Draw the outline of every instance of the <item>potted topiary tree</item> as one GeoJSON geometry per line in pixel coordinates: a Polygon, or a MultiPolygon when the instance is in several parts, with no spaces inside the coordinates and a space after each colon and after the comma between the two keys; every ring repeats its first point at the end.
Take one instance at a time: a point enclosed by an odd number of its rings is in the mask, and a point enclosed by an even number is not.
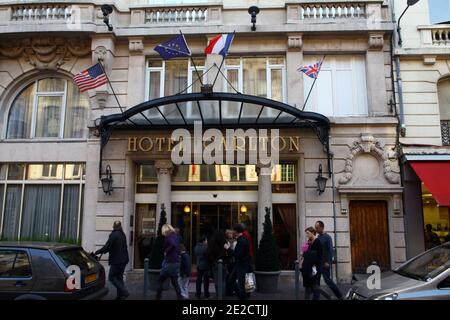
{"type": "Polygon", "coordinates": [[[263,233],[256,253],[255,268],[256,283],[257,291],[263,293],[273,293],[278,291],[278,281],[281,271],[278,253],[278,248],[275,240],[273,236],[272,225],[270,214],[270,208],[266,207],[265,220],[263,224],[263,233]]]}
{"type": "MultiPolygon", "coordinates": [[[[164,203],[161,206],[161,213],[158,226],[156,238],[153,242],[152,248],[149,255],[149,284],[150,290],[157,290],[158,281],[164,258],[164,251],[163,247],[165,239],[165,237],[162,233],[162,226],[167,223],[165,208],[164,203]]],[[[164,289],[169,289],[169,283],[167,280],[164,284],[164,289]]]]}

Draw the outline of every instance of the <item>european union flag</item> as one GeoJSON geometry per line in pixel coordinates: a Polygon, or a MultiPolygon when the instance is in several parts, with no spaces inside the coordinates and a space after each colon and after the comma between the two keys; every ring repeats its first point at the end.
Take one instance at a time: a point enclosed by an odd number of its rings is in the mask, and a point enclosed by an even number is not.
{"type": "Polygon", "coordinates": [[[163,60],[168,60],[173,58],[184,57],[191,57],[191,52],[182,33],[174,38],[160,44],[153,49],[157,51],[163,60]]]}

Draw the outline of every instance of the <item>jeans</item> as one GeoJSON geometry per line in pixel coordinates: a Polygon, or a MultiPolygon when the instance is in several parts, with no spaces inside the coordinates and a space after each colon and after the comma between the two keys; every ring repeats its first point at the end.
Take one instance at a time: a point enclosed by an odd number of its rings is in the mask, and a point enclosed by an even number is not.
{"type": "Polygon", "coordinates": [[[182,299],[181,290],[178,281],[179,272],[180,268],[180,264],[179,262],[173,263],[169,263],[164,261],[162,267],[160,275],[158,280],[158,284],[156,294],[156,300],[160,300],[161,298],[163,288],[163,284],[166,279],[170,278],[172,284],[175,290],[177,297],[178,301],[182,299]]]}
{"type": "Polygon", "coordinates": [[[201,270],[197,269],[196,289],[196,297],[200,299],[201,293],[201,289],[202,283],[203,281],[204,291],[204,295],[207,299],[210,296],[209,291],[209,271],[207,270],[201,270]]]}
{"type": "MultiPolygon", "coordinates": [[[[331,289],[334,294],[338,299],[342,299],[344,297],[343,296],[339,289],[332,279],[331,274],[331,268],[329,267],[322,266],[321,274],[322,274],[326,284],[331,289]]],[[[319,279],[319,286],[320,284],[320,277],[319,279]]]]}
{"type": "Polygon", "coordinates": [[[108,278],[111,283],[116,287],[117,291],[117,298],[124,297],[128,296],[129,294],[126,288],[123,280],[123,276],[126,265],[126,264],[117,264],[113,265],[110,265],[110,268],[108,278]]]}
{"type": "Polygon", "coordinates": [[[184,277],[179,277],[178,280],[182,297],[186,299],[189,299],[189,287],[190,277],[186,276],[182,276],[184,277]]]}

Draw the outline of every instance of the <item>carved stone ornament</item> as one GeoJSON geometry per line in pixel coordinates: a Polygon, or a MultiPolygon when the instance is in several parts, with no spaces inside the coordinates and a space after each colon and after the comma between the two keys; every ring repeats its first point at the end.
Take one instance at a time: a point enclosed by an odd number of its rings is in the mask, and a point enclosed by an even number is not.
{"type": "Polygon", "coordinates": [[[17,39],[0,43],[0,55],[10,58],[19,58],[23,57],[25,60],[38,69],[45,69],[56,70],[67,61],[74,57],[81,57],[90,53],[90,41],[85,39],[66,39],[55,37],[39,37],[35,38],[17,39]]]}
{"type": "Polygon", "coordinates": [[[159,160],[155,161],[155,166],[157,170],[157,173],[161,175],[162,174],[172,174],[174,166],[171,160],[159,160]]]}
{"type": "Polygon", "coordinates": [[[288,38],[288,48],[291,49],[301,49],[303,45],[302,36],[302,34],[297,34],[295,35],[289,35],[288,38]]]}
{"type": "Polygon", "coordinates": [[[373,50],[374,51],[378,50],[382,50],[384,45],[384,34],[382,33],[370,33],[369,36],[368,44],[369,50],[373,50]]]}
{"type": "Polygon", "coordinates": [[[96,47],[93,53],[93,59],[95,62],[100,61],[104,61],[106,57],[107,53],[107,49],[103,46],[99,46],[97,47],[96,47]]]}
{"type": "Polygon", "coordinates": [[[392,171],[391,164],[387,153],[379,140],[374,139],[374,137],[369,135],[361,135],[361,141],[355,141],[351,147],[350,146],[350,151],[346,158],[346,161],[343,176],[339,180],[339,184],[346,184],[352,180],[353,176],[353,163],[356,157],[360,154],[369,153],[375,156],[382,162],[384,175],[387,181],[392,184],[398,184],[400,181],[400,177],[399,173],[392,171]]]}
{"type": "Polygon", "coordinates": [[[143,40],[142,38],[130,38],[129,41],[129,51],[132,53],[142,53],[144,49],[143,40]]]}

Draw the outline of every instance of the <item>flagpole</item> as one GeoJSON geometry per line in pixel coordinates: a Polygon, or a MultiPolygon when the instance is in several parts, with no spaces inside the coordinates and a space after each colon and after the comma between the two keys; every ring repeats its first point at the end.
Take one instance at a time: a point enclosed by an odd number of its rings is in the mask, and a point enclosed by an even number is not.
{"type": "MultiPolygon", "coordinates": [[[[203,82],[201,78],[195,63],[193,57],[192,59],[192,54],[191,52],[190,56],[189,56],[192,63],[196,72],[198,79],[200,80],[201,86],[203,86],[203,82]]],[[[186,44],[188,43],[186,41],[184,35],[181,30],[179,30],[181,35],[182,35],[184,39],[186,44]]]]}
{"type": "MultiPolygon", "coordinates": [[[[215,84],[219,74],[223,65],[225,58],[226,55],[224,55],[220,65],[218,69],[218,71],[215,78],[213,83],[212,86],[213,88],[215,84]]],[[[234,30],[233,35],[232,41],[233,39],[234,41],[235,32],[234,30]]]]}
{"type": "Polygon", "coordinates": [[[312,85],[310,89],[306,99],[302,108],[301,111],[304,111],[305,108],[311,94],[312,90],[313,89],[315,84],[318,77],[318,73],[319,73],[323,62],[326,56],[327,55],[324,55],[320,63],[320,67],[319,71],[316,75],[316,77],[315,77],[312,85]]]}
{"type": "Polygon", "coordinates": [[[123,113],[123,110],[119,101],[112,86],[108,76],[102,64],[100,59],[98,59],[98,63],[99,63],[103,72],[104,73],[108,83],[116,100],[117,103],[122,113],[123,113]]]}

